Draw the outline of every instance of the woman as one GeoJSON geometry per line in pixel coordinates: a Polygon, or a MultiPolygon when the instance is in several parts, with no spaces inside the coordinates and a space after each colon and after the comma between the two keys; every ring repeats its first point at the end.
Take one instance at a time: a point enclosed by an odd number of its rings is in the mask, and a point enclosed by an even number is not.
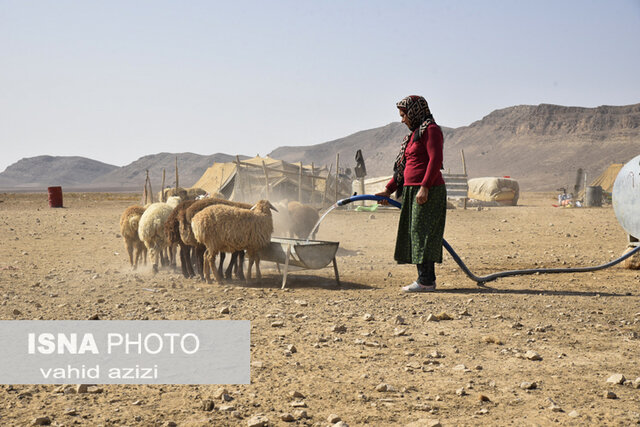
{"type": "Polygon", "coordinates": [[[394,175],[387,185],[385,191],[376,194],[388,198],[395,190],[398,197],[402,194],[402,206],[399,223],[394,258],[399,264],[417,264],[418,278],[411,284],[402,288],[403,292],[428,292],[436,290],[436,280],[434,262],[442,263],[442,245],[446,216],[446,188],[441,172],[443,157],[443,136],[440,127],[436,124],[425,99],[421,96],[411,95],[396,104],[403,122],[411,131],[404,139],[394,166],[394,175]]]}

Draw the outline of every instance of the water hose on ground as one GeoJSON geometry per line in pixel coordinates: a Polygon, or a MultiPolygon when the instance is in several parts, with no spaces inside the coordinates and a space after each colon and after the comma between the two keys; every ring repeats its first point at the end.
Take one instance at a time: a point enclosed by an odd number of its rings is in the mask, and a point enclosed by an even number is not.
{"type": "MultiPolygon", "coordinates": [[[[443,237],[443,246],[449,253],[457,264],[468,277],[479,285],[504,277],[523,275],[542,274],[569,273],[590,272],[608,268],[617,264],[632,256],[640,250],[640,246],[618,258],[608,263],[591,267],[561,268],[545,268],[535,269],[513,270],[495,273],[485,276],[477,276],[472,273],[448,242],[443,237]]],[[[338,201],[337,206],[343,206],[355,201],[362,201],[366,200],[379,201],[386,201],[391,205],[398,208],[402,207],[402,203],[386,197],[373,195],[356,195],[338,201]]]]}

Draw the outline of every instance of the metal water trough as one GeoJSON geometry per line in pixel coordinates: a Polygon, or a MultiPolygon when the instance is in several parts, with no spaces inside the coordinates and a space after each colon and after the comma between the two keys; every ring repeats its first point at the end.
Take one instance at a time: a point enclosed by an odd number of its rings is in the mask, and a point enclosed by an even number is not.
{"type": "Polygon", "coordinates": [[[270,245],[261,250],[260,257],[262,261],[268,261],[278,263],[278,270],[280,264],[284,264],[282,287],[283,290],[286,284],[289,265],[293,265],[305,269],[319,269],[327,267],[329,263],[333,262],[336,284],[340,286],[339,275],[335,256],[340,242],[319,241],[274,237],[271,240],[270,245]]]}

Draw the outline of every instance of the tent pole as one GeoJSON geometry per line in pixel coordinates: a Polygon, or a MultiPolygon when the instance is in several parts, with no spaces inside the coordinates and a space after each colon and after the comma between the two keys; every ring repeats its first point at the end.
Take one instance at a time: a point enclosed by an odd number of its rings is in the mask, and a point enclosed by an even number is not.
{"type": "Polygon", "coordinates": [[[302,163],[300,160],[299,164],[299,168],[298,185],[298,202],[302,203],[302,178],[303,172],[302,167],[302,163]]]}
{"type": "Polygon", "coordinates": [[[265,191],[266,199],[268,200],[270,196],[269,193],[269,180],[268,173],[266,165],[264,161],[262,161],[262,164],[265,177],[265,191]]]}
{"type": "Polygon", "coordinates": [[[310,205],[314,204],[313,203],[315,190],[315,169],[313,161],[311,164],[311,172],[312,170],[311,177],[311,187],[312,187],[310,195],[310,205]]]}
{"type": "Polygon", "coordinates": [[[338,201],[338,197],[339,171],[339,153],[336,153],[336,171],[335,190],[335,199],[336,203],[338,201]]]}
{"type": "Polygon", "coordinates": [[[331,173],[332,167],[332,163],[329,168],[328,174],[326,179],[325,182],[325,187],[322,199],[322,202],[321,205],[323,209],[325,206],[325,202],[327,198],[327,195],[329,184],[331,173]]]}
{"type": "MultiPolygon", "coordinates": [[[[461,155],[462,161],[463,173],[465,176],[465,180],[467,177],[467,172],[465,159],[464,154],[464,152],[461,148],[461,155]]],[[[464,210],[466,210],[467,206],[467,198],[468,194],[464,196],[463,203],[464,210]]]]}
{"type": "Polygon", "coordinates": [[[161,193],[161,202],[165,202],[165,194],[164,190],[165,186],[165,175],[166,171],[164,167],[163,170],[162,176],[161,193]]]}

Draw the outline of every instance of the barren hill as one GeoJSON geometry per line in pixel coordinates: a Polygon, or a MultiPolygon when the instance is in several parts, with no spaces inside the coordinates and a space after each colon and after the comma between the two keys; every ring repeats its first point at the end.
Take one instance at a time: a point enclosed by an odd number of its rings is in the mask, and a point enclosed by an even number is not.
{"type": "Polygon", "coordinates": [[[44,187],[61,185],[70,186],[76,186],[83,185],[118,168],[119,167],[83,157],[59,156],[50,156],[45,155],[29,158],[25,158],[7,167],[5,171],[0,174],[0,188],[21,188],[44,187]]]}
{"type": "MultiPolygon", "coordinates": [[[[460,149],[464,150],[469,177],[492,176],[511,176],[519,181],[524,190],[553,190],[562,186],[573,186],[577,169],[582,168],[587,172],[589,181],[597,176],[612,162],[624,163],[640,153],[640,104],[625,106],[603,106],[595,108],[567,107],[544,104],[536,106],[523,105],[497,110],[468,126],[454,129],[443,127],[445,138],[445,169],[455,172],[462,172],[460,149]]],[[[271,156],[289,161],[314,162],[319,165],[335,163],[335,153],[339,151],[341,168],[355,166],[354,156],[357,149],[362,148],[369,176],[386,175],[391,174],[393,162],[403,137],[409,131],[400,123],[392,123],[383,127],[359,132],[341,139],[312,146],[300,147],[282,147],[272,151],[271,156]]]]}
{"type": "Polygon", "coordinates": [[[625,106],[603,106],[595,108],[565,107],[543,104],[536,106],[519,106],[498,110],[469,126],[455,129],[445,142],[447,165],[464,149],[469,176],[494,176],[509,175],[517,179],[525,189],[554,189],[561,186],[573,186],[577,168],[583,168],[587,173],[589,182],[596,177],[612,162],[624,163],[640,153],[640,104],[625,106]]]}
{"type": "MultiPolygon", "coordinates": [[[[462,171],[460,150],[464,150],[468,175],[472,177],[508,175],[518,180],[523,190],[554,190],[560,187],[574,187],[577,168],[585,169],[589,183],[611,163],[625,163],[640,153],[640,104],[625,106],[603,106],[595,108],[568,107],[543,104],[537,106],[523,105],[497,110],[468,126],[456,128],[443,127],[445,138],[445,169],[454,173],[462,171]]],[[[138,190],[144,185],[145,171],[149,170],[154,190],[160,188],[162,169],[166,170],[165,186],[175,185],[175,158],[178,157],[180,186],[192,186],[213,162],[232,162],[236,156],[220,153],[206,156],[190,153],[160,153],[142,157],[123,168],[80,157],[60,157],[42,156],[21,160],[0,173],[0,188],[40,188],[52,185],[64,185],[72,188],[138,190]]],[[[318,167],[335,163],[336,153],[340,153],[340,168],[355,167],[355,152],[362,148],[369,176],[389,175],[401,142],[408,131],[404,125],[396,122],[378,128],[361,131],[339,139],[311,146],[295,147],[287,146],[278,148],[270,153],[271,157],[291,162],[315,163],[318,167]]]]}
{"type": "MultiPolygon", "coordinates": [[[[166,172],[165,186],[175,186],[175,159],[178,158],[179,183],[182,187],[191,187],[214,162],[230,162],[235,160],[235,156],[219,153],[208,156],[191,153],[168,153],[165,152],[142,157],[126,166],[120,167],[104,175],[97,178],[91,182],[92,186],[129,188],[139,190],[144,186],[146,170],[149,170],[149,174],[154,189],[160,189],[163,168],[166,172]]],[[[240,156],[241,159],[246,159],[246,156],[240,156]]]]}

